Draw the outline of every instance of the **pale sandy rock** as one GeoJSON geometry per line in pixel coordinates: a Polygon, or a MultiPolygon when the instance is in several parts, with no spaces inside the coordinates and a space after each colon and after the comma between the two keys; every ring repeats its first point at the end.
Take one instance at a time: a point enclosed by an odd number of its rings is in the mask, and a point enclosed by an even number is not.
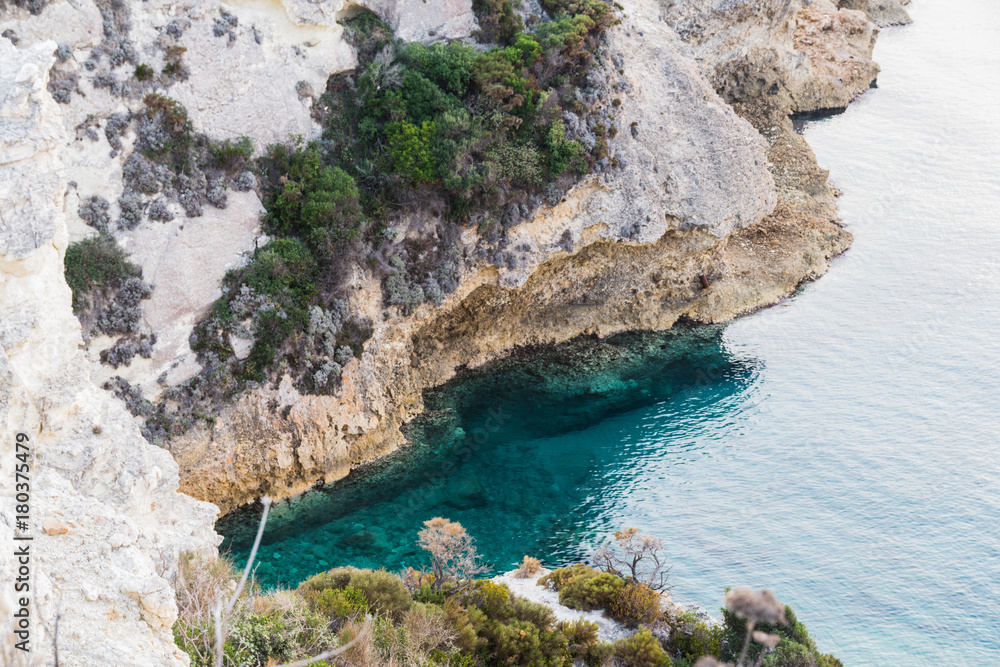
{"type": "Polygon", "coordinates": [[[774,183],[766,165],[765,143],[752,127],[719,98],[698,71],[697,65],[678,51],[679,40],[669,27],[644,15],[638,8],[626,8],[627,22],[609,31],[609,47],[624,75],[614,79],[628,84],[624,92],[612,94],[622,101],[618,135],[611,141],[611,152],[625,166],[586,180],[558,207],[540,212],[534,219],[509,231],[512,247],[528,247],[534,251],[524,256],[517,268],[499,267],[503,285],[522,285],[539,263],[560,252],[567,234],[576,246],[600,238],[645,243],[654,242],[670,229],[690,230],[701,229],[720,237],[759,221],[775,208],[774,183]]]}
{"type": "Polygon", "coordinates": [[[571,622],[582,620],[594,623],[598,626],[599,641],[612,642],[634,635],[635,631],[609,618],[601,610],[582,611],[569,608],[559,603],[559,595],[557,591],[547,586],[538,586],[538,580],[552,571],[543,568],[533,576],[523,578],[516,576],[517,569],[492,578],[494,582],[505,585],[517,596],[550,608],[557,622],[571,622]]]}
{"type": "MultiPolygon", "coordinates": [[[[310,138],[318,134],[318,127],[310,116],[310,101],[300,98],[295,87],[302,80],[318,91],[324,90],[328,76],[335,72],[353,68],[356,63],[354,52],[342,38],[343,29],[330,15],[315,23],[302,22],[301,17],[289,15],[286,5],[264,0],[243,0],[235,3],[203,4],[204,18],[196,18],[177,43],[186,48],[183,60],[191,72],[190,78],[171,87],[169,94],[186,106],[196,128],[216,138],[253,137],[260,148],[298,134],[310,138]],[[239,26],[233,29],[234,41],[213,35],[214,20],[222,7],[239,18],[239,26]]],[[[318,8],[326,6],[320,3],[310,6],[318,8]]],[[[151,18],[148,25],[157,25],[151,18]]]]}
{"type": "Polygon", "coordinates": [[[431,41],[439,39],[466,39],[479,27],[473,11],[471,0],[436,0],[432,6],[423,0],[368,0],[364,3],[378,8],[377,12],[394,28],[398,37],[406,41],[431,41]]]}
{"type": "MultiPolygon", "coordinates": [[[[0,240],[0,303],[6,318],[0,356],[0,424],[6,434],[27,433],[33,452],[30,532],[33,539],[34,642],[39,651],[48,646],[56,614],[60,615],[59,635],[61,664],[94,666],[112,664],[187,665],[187,659],[174,645],[170,628],[177,611],[169,592],[180,550],[214,550],[218,540],[212,529],[216,508],[177,493],[178,471],[168,453],[144,442],[132,417],[118,401],[89,382],[89,367],[81,352],[80,327],[72,313],[70,292],[63,277],[63,256],[68,238],[62,210],[66,179],[54,147],[65,145],[59,110],[44,88],[54,42],[42,42],[21,51],[0,40],[0,119],[13,119],[0,134],[0,205],[5,226],[0,240]],[[33,207],[12,208],[12,203],[26,200],[30,192],[33,207]]],[[[0,478],[0,526],[5,556],[0,562],[0,580],[13,580],[12,548],[15,511],[13,478],[0,478]]],[[[4,625],[9,628],[12,588],[3,587],[4,625]]],[[[14,459],[14,438],[4,438],[0,448],[6,461],[14,459]]]]}
{"type": "MultiPolygon", "coordinates": [[[[143,328],[158,335],[151,360],[135,358],[129,366],[116,369],[107,366],[95,368],[95,380],[99,383],[114,375],[120,375],[131,382],[140,384],[148,397],[154,398],[162,387],[155,380],[166,371],[171,385],[188,379],[200,370],[188,343],[194,324],[204,316],[221,294],[221,282],[227,271],[243,264],[256,247],[262,206],[255,192],[229,192],[227,209],[206,207],[203,215],[196,218],[178,217],[168,222],[149,221],[130,232],[121,234],[121,244],[131,255],[131,260],[142,267],[144,279],[154,285],[153,296],[142,302],[143,328]],[[182,367],[174,367],[175,360],[182,360],[182,367]]],[[[110,345],[112,341],[94,341],[92,357],[99,360],[99,349],[110,345]]]]}
{"type": "Polygon", "coordinates": [[[49,535],[59,535],[69,533],[69,528],[63,523],[60,520],[53,517],[46,517],[42,523],[42,530],[49,535]]]}
{"type": "Polygon", "coordinates": [[[21,41],[19,46],[23,48],[42,41],[52,41],[69,45],[75,49],[88,49],[98,44],[103,36],[102,17],[93,0],[54,0],[46,4],[41,15],[32,15],[25,9],[16,8],[12,2],[8,4],[5,13],[0,14],[0,19],[5,29],[13,29],[21,41]]]}

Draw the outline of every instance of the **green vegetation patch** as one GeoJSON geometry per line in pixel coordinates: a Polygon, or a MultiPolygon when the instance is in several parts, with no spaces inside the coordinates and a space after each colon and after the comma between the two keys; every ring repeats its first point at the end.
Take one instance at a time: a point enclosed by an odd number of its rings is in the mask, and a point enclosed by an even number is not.
{"type": "Polygon", "coordinates": [[[139,302],[151,295],[152,287],[142,280],[141,269],[129,261],[127,255],[109,234],[101,233],[68,246],[64,260],[64,271],[66,280],[73,293],[73,310],[82,323],[84,337],[88,339],[95,333],[110,335],[133,333],[137,331],[140,315],[139,302]]]}

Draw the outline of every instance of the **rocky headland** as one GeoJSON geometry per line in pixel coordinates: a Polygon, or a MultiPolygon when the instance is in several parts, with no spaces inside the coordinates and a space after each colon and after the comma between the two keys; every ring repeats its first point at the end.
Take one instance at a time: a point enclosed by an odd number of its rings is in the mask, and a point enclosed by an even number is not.
{"type": "MultiPolygon", "coordinates": [[[[261,231],[262,195],[251,178],[209,174],[173,196],[132,191],[136,126],[150,92],[182,103],[197,131],[218,140],[248,136],[256,146],[318,136],[317,107],[330,75],[355,69],[358,57],[340,22],[360,12],[374,12],[405,41],[471,40],[478,27],[471,0],[434,3],[400,0],[302,2],[261,0],[164,2],[38,0],[5,3],[0,9],[0,417],[5,426],[4,457],[13,459],[13,432],[28,433],[34,446],[32,530],[36,536],[36,643],[43,644],[61,611],[59,638],[65,664],[187,664],[170,635],[176,612],[172,587],[179,552],[216,549],[215,516],[265,495],[281,498],[342,477],[353,467],[403,445],[400,426],[423,410],[422,391],[524,346],[560,343],[581,335],[670,328],[678,319],[718,323],[774,303],[827,270],[830,258],[848,249],[852,236],[838,224],[834,191],[805,141],[795,132],[788,114],[843,107],[867,90],[879,72],[871,57],[879,27],[906,22],[906,11],[896,0],[688,0],[623,0],[618,24],[605,31],[591,107],[613,111],[618,132],[606,139],[615,167],[601,166],[506,230],[502,243],[484,253],[474,226],[459,229],[457,285],[440,299],[405,308],[386,304],[383,279],[360,261],[347,276],[349,309],[372,324],[362,352],[346,360],[335,391],[311,394],[288,377],[272,377],[230,397],[182,432],[152,444],[141,435],[147,418],[125,404],[140,399],[174,410],[170,392],[204,373],[203,358],[191,347],[192,333],[220,297],[222,278],[268,240],[261,231]],[[152,288],[138,304],[138,332],[156,343],[111,365],[106,354],[122,340],[77,320],[62,261],[70,243],[96,236],[94,218],[120,221],[111,234],[152,288]],[[125,400],[100,387],[128,386],[125,400]],[[133,60],[162,74],[149,79],[133,60]]],[[[423,239],[442,224],[437,210],[413,210],[396,222],[394,243],[423,239]]],[[[4,478],[0,529],[11,545],[14,509],[12,480],[4,478]]],[[[567,131],[585,140],[592,128],[567,117],[567,131]]],[[[15,564],[7,558],[0,563],[6,581],[15,564]]],[[[231,340],[236,356],[253,342],[231,340]]]]}

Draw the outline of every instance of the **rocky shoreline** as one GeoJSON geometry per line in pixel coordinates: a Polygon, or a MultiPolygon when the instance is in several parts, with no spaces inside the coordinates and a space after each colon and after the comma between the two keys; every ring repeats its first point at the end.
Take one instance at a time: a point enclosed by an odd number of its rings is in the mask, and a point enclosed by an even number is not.
{"type": "Polygon", "coordinates": [[[777,95],[751,95],[739,86],[720,99],[707,81],[753,76],[749,69],[733,74],[733,53],[759,26],[754,16],[733,28],[731,15],[707,12],[705,33],[717,35],[702,44],[692,32],[685,44],[668,24],[691,20],[690,14],[663,17],[640,2],[626,8],[626,22],[610,31],[611,48],[626,56],[623,69],[632,92],[623,103],[623,125],[636,124],[639,140],[624,131],[612,141],[612,151],[630,163],[624,172],[587,178],[558,205],[517,227],[510,245],[525,249],[515,268],[480,262],[466,264],[458,290],[438,306],[422,306],[413,314],[383,316],[378,281],[359,275],[352,305],[378,323],[364,355],[346,367],[342,391],[330,396],[302,396],[288,384],[252,391],[222,413],[212,429],[196,429],[168,445],[182,469],[182,490],[228,510],[266,494],[279,499],[344,476],[354,466],[392,451],[404,442],[398,427],[422,410],[422,391],[448,381],[459,367],[472,368],[523,346],[559,343],[584,334],[608,335],[631,329],[664,329],[681,318],[718,323],[772,304],[827,270],[829,259],[848,248],[851,235],[838,224],[834,193],[805,141],[793,131],[789,112],[845,104],[867,90],[878,69],[869,59],[877,30],[861,14],[841,11],[822,0],[767,30],[761,60],[779,59],[769,79],[752,87],[768,91],[770,80],[791,81],[777,95]],[[817,41],[826,35],[847,57],[839,61],[817,41]],[[814,51],[794,50],[795,41],[812,39],[814,51]],[[719,25],[729,25],[729,42],[718,44],[719,25]],[[567,233],[572,240],[570,252],[559,244],[567,233]],[[636,216],[647,222],[633,230],[636,216]]]}
{"type": "MultiPolygon", "coordinates": [[[[776,302],[828,268],[829,259],[847,249],[852,236],[838,224],[834,191],[788,114],[845,105],[865,91],[879,70],[870,58],[879,26],[905,21],[905,10],[893,0],[772,0],[739,3],[629,0],[606,42],[617,70],[623,130],[608,142],[623,167],[586,177],[562,201],[512,229],[503,264],[475,256],[472,230],[467,234],[459,287],[439,305],[425,303],[410,314],[384,308],[379,280],[361,270],[353,274],[351,307],[376,323],[362,356],[347,363],[341,388],[331,396],[301,395],[288,381],[247,392],[205,425],[167,443],[168,451],[146,443],[124,405],[98,386],[116,373],[152,396],[198,372],[188,341],[192,327],[218,296],[220,278],[258,243],[260,201],[253,192],[230,191],[226,209],[206,207],[203,218],[144,223],[116,237],[156,287],[142,306],[143,323],[159,338],[151,357],[112,371],[99,358],[115,341],[100,336],[83,345],[61,266],[68,243],[92,233],[77,214],[85,197],[98,193],[113,201],[123,195],[123,163],[133,139],[109,131],[112,116],[130,111],[143,84],[119,76],[117,93],[92,54],[134,49],[167,71],[172,47],[182,47],[188,78],[172,83],[168,93],[188,106],[196,126],[217,136],[249,135],[261,144],[315,131],[308,89],[321,87],[331,71],[350,69],[356,61],[337,24],[347,3],[100,3],[55,1],[0,9],[0,157],[0,348],[0,417],[10,433],[25,431],[36,439],[37,643],[45,642],[60,608],[77,610],[60,621],[60,642],[72,665],[140,660],[145,664],[185,664],[170,635],[176,613],[171,586],[180,550],[215,550],[214,516],[266,494],[280,499],[343,476],[354,466],[392,451],[404,442],[399,426],[422,411],[422,391],[447,381],[461,368],[475,367],[524,346],[559,343],[587,333],[604,336],[631,329],[666,329],[680,319],[718,323],[776,302]],[[51,535],[41,530],[42,520],[57,518],[69,530],[51,535]],[[274,95],[247,94],[254,85],[274,95]]],[[[418,2],[364,2],[408,39],[465,38],[476,28],[470,3],[457,0],[432,17],[418,2]]],[[[14,502],[4,479],[1,531],[10,540],[14,502]]],[[[416,235],[427,221],[413,216],[400,233],[416,235]]]]}

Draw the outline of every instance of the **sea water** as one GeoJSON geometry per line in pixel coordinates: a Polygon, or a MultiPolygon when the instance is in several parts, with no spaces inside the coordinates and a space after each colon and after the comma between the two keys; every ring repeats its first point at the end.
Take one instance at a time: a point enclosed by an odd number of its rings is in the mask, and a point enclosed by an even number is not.
{"type": "MultiPolygon", "coordinates": [[[[334,484],[275,507],[260,554],[258,574],[264,583],[294,584],[315,572],[340,564],[394,569],[427,564],[415,543],[422,521],[440,515],[463,523],[496,571],[509,569],[527,553],[552,566],[580,560],[621,526],[635,526],[666,541],[675,599],[717,609],[725,585],[767,586],[795,608],[823,651],[833,652],[848,665],[1000,665],[1000,162],[1000,4],[992,0],[914,0],[913,25],[883,31],[875,54],[883,69],[877,86],[841,115],[807,125],[805,135],[842,194],[839,211],[856,241],[824,277],[777,306],[741,319],[726,327],[682,327],[664,334],[631,334],[530,353],[469,373],[427,395],[428,412],[407,428],[413,445],[334,484]]],[[[218,525],[237,556],[244,556],[259,515],[250,510],[229,515],[218,525]]]]}

